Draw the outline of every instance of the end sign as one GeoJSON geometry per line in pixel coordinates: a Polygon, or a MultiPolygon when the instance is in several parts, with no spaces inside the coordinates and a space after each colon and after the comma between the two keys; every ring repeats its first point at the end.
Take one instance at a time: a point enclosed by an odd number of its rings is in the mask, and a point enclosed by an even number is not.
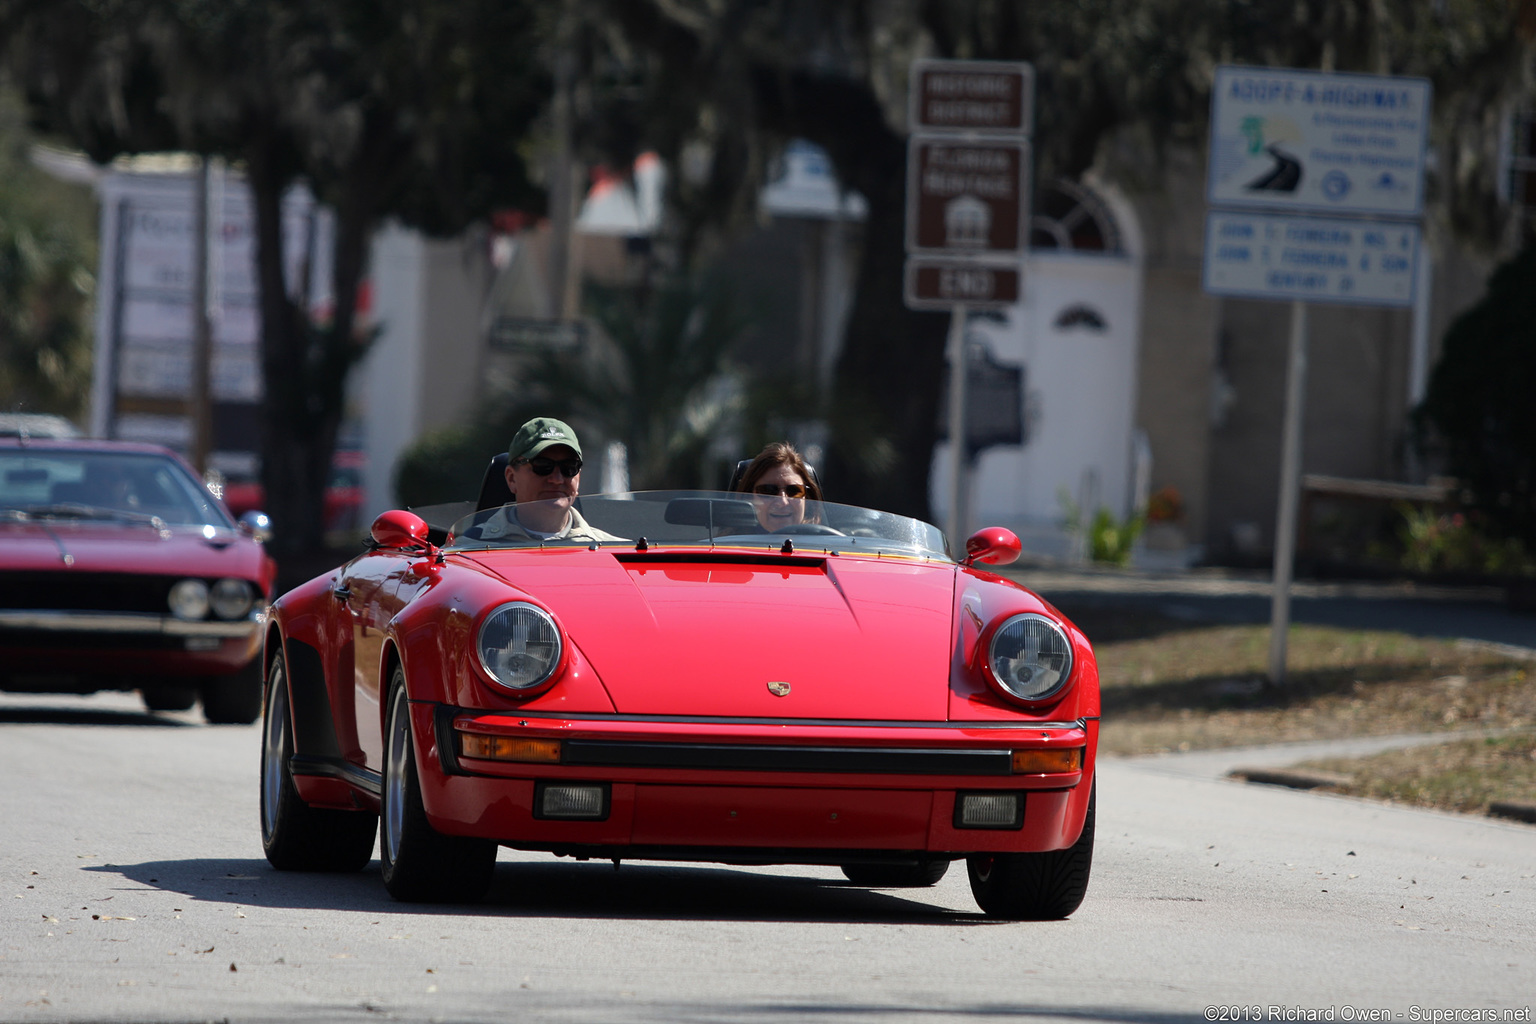
{"type": "Polygon", "coordinates": [[[1021,296],[1021,273],[1017,264],[999,264],[970,260],[913,258],[907,260],[905,289],[906,305],[914,309],[950,309],[959,304],[978,309],[996,309],[1009,307],[1017,303],[1021,296]]]}

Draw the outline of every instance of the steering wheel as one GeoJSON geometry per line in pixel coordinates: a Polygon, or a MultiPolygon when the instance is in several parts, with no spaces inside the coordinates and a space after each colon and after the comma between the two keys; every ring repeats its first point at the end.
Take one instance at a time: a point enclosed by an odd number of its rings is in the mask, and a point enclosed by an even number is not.
{"type": "Polygon", "coordinates": [[[840,531],[819,523],[803,523],[785,525],[774,530],[774,534],[797,535],[811,535],[846,536],[840,531]]]}

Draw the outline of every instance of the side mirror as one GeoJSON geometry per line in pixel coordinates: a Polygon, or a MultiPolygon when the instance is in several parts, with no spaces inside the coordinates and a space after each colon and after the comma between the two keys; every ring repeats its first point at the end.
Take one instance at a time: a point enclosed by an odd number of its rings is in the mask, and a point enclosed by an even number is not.
{"type": "Polygon", "coordinates": [[[371,539],[378,548],[401,550],[425,550],[431,547],[428,538],[429,528],[423,519],[411,512],[404,510],[391,510],[380,514],[373,523],[370,530],[371,539]]]}
{"type": "Polygon", "coordinates": [[[1021,553],[1021,544],[1018,537],[1010,530],[1000,527],[989,527],[979,530],[966,541],[966,556],[960,564],[968,566],[977,563],[984,563],[1002,565],[1015,561],[1021,553]]]}
{"type": "Polygon", "coordinates": [[[272,535],[272,523],[270,519],[265,513],[253,509],[242,514],[238,519],[238,525],[240,530],[260,543],[265,543],[269,541],[272,535]]]}

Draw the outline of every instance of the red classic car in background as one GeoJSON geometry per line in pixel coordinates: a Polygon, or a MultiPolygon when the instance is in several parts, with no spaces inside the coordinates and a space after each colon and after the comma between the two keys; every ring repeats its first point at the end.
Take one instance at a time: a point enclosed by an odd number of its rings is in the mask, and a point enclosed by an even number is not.
{"type": "Polygon", "coordinates": [[[356,870],[370,861],[377,832],[385,887],[400,900],[477,899],[490,884],[498,846],[584,858],[838,865],[855,884],[933,885],[955,859],[966,861],[974,897],[989,916],[1062,918],[1081,904],[1088,883],[1094,835],[1094,771],[1100,706],[1096,664],[1086,637],[1040,597],[977,564],[1017,558],[1018,538],[996,527],[975,534],[958,564],[932,525],[867,509],[807,501],[806,521],[765,533],[743,494],[657,491],[580,498],[581,526],[562,539],[533,539],[516,523],[537,521],[528,505],[478,511],[453,524],[441,549],[429,543],[429,525],[410,511],[384,512],[371,527],[371,550],[277,599],[267,631],[261,787],[261,832],[267,858],[279,869],[356,870]]]}
{"type": "Polygon", "coordinates": [[[261,628],[275,577],[275,566],[264,550],[265,519],[255,512],[237,524],[175,453],[156,446],[115,441],[0,439],[0,691],[86,694],[102,690],[139,690],[150,710],[184,710],[201,700],[205,718],[214,723],[250,723],[261,710],[261,628]]]}
{"type": "MultiPolygon", "coordinates": [[[[362,474],[366,464],[365,453],[354,450],[338,450],[333,456],[330,475],[324,496],[323,515],[326,532],[332,534],[349,534],[360,530],[359,516],[365,499],[362,474]]],[[[258,479],[244,477],[227,477],[219,486],[220,496],[231,513],[237,516],[266,507],[263,487],[258,479]]]]}

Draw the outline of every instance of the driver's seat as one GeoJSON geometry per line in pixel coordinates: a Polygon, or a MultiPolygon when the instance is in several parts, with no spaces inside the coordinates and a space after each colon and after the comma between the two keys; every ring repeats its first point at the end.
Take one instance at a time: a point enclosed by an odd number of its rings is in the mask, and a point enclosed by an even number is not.
{"type": "Polygon", "coordinates": [[[485,472],[476,504],[476,512],[492,508],[498,508],[515,500],[506,482],[505,471],[509,457],[507,451],[501,451],[492,458],[485,472]]]}

